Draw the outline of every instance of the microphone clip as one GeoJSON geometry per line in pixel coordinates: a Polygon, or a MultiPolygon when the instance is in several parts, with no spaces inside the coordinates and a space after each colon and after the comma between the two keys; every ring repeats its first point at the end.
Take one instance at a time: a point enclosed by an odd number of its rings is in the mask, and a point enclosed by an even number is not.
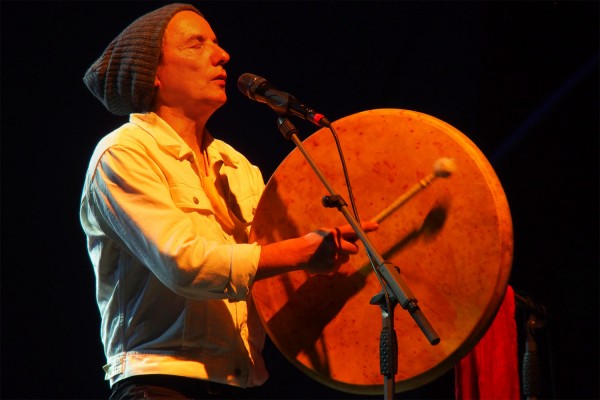
{"type": "Polygon", "coordinates": [[[297,135],[299,132],[298,130],[291,122],[287,116],[279,115],[277,119],[277,125],[280,132],[281,132],[285,139],[291,140],[293,135],[297,135]]]}
{"type": "Polygon", "coordinates": [[[334,208],[335,206],[339,211],[342,207],[347,206],[347,204],[343,198],[339,195],[325,195],[322,199],[322,205],[327,208],[334,208]]]}

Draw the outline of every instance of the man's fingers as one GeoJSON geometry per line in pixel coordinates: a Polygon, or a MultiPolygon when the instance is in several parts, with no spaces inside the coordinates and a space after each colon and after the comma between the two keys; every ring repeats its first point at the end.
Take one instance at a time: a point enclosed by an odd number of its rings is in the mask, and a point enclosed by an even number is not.
{"type": "MultiPolygon", "coordinates": [[[[313,231],[310,235],[316,235],[320,236],[319,242],[315,243],[318,247],[309,262],[311,272],[330,272],[336,270],[343,264],[349,261],[351,255],[357,254],[359,250],[359,246],[356,242],[358,237],[350,224],[327,229],[320,229],[313,231]]],[[[377,230],[379,226],[376,222],[367,221],[360,224],[362,228],[365,232],[371,232],[377,230]]]]}
{"type": "MultiPolygon", "coordinates": [[[[353,242],[358,240],[358,236],[350,224],[344,225],[334,229],[341,235],[341,237],[346,240],[353,242]]],[[[371,232],[376,230],[380,227],[376,222],[368,221],[360,223],[362,228],[366,232],[371,232]]]]}
{"type": "Polygon", "coordinates": [[[342,240],[337,249],[338,253],[343,254],[355,254],[358,252],[359,248],[357,244],[353,242],[342,240]]]}
{"type": "MultiPolygon", "coordinates": [[[[352,254],[356,254],[359,250],[358,246],[354,242],[358,241],[358,237],[355,232],[351,225],[344,225],[339,227],[333,228],[336,235],[336,242],[338,249],[339,253],[352,254]]],[[[374,222],[369,221],[361,223],[362,229],[366,232],[374,231],[378,229],[379,225],[374,222]]]]}

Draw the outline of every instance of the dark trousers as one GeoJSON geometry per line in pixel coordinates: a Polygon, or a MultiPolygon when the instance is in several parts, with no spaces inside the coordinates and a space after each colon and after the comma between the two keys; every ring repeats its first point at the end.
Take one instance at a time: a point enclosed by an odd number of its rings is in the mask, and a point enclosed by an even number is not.
{"type": "Polygon", "coordinates": [[[169,399],[243,399],[248,394],[246,390],[241,388],[197,379],[166,375],[141,375],[124,379],[116,383],[112,388],[112,393],[109,400],[147,400],[158,399],[162,400],[169,399]]]}

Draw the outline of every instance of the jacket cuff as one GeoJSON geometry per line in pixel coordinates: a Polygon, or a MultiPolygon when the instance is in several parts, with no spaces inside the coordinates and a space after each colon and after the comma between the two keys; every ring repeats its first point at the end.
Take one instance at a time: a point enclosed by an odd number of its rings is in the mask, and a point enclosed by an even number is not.
{"type": "Polygon", "coordinates": [[[233,300],[245,300],[249,293],[250,287],[255,278],[260,256],[261,247],[256,243],[251,244],[238,244],[231,247],[230,274],[229,284],[226,289],[227,297],[233,300]]]}

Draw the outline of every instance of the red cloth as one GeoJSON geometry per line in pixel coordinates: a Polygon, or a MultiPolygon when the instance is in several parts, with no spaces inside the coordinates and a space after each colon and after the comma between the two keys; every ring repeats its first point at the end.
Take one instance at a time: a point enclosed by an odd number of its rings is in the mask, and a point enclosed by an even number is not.
{"type": "Polygon", "coordinates": [[[515,299],[512,287],[508,286],[503,302],[491,326],[484,336],[471,352],[460,361],[455,367],[455,391],[456,399],[466,399],[507,400],[520,399],[520,388],[518,360],[517,334],[515,316],[515,299]]]}

